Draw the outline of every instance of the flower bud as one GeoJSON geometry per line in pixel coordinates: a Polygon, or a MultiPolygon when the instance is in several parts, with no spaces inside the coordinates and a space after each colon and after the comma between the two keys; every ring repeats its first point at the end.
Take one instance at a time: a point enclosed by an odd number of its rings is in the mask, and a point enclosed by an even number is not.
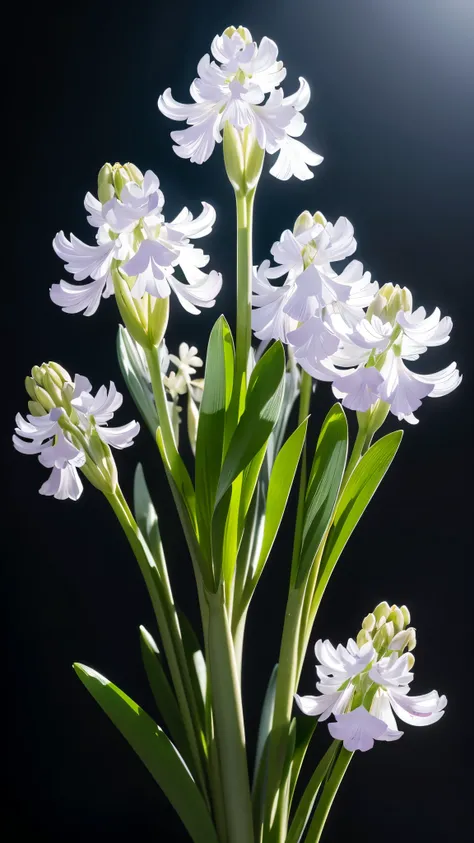
{"type": "Polygon", "coordinates": [[[246,192],[255,188],[261,175],[265,152],[258,143],[247,128],[244,132],[245,133],[244,144],[244,154],[245,186],[246,192]]]}
{"type": "Polygon", "coordinates": [[[411,654],[413,653],[408,653],[407,656],[407,662],[408,670],[411,671],[413,667],[415,662],[415,657],[411,654]]]}
{"type": "Polygon", "coordinates": [[[195,402],[190,392],[188,392],[187,413],[187,426],[189,442],[193,453],[195,453],[199,416],[199,411],[195,402]]]}
{"type": "Polygon", "coordinates": [[[28,376],[25,379],[25,387],[28,394],[33,401],[36,401],[36,391],[35,393],[36,385],[35,381],[32,377],[28,376]]]}
{"type": "Polygon", "coordinates": [[[387,620],[393,622],[394,628],[396,633],[397,633],[404,629],[405,623],[404,616],[399,607],[394,604],[391,608],[391,610],[387,620]]]}
{"type": "Polygon", "coordinates": [[[98,198],[101,203],[104,204],[114,197],[115,191],[113,180],[113,169],[110,163],[105,163],[98,173],[98,198]]]}
{"type": "Polygon", "coordinates": [[[43,416],[47,414],[46,410],[35,400],[33,401],[28,401],[28,408],[31,415],[39,417],[39,416],[43,416]]]}
{"type": "Polygon", "coordinates": [[[35,366],[32,367],[31,373],[32,377],[36,383],[37,384],[41,386],[42,385],[43,377],[43,367],[35,366]]]}
{"type": "Polygon", "coordinates": [[[236,192],[244,193],[245,189],[244,170],[244,155],[241,132],[237,129],[228,121],[227,121],[224,127],[223,138],[223,148],[224,162],[227,175],[233,187],[236,192]]]}
{"type": "Polygon", "coordinates": [[[409,630],[410,634],[409,641],[408,639],[407,647],[408,651],[412,651],[416,646],[417,641],[416,638],[416,632],[414,628],[410,628],[409,630]]]}
{"type": "Polygon", "coordinates": [[[411,620],[411,616],[409,611],[407,607],[403,604],[400,608],[400,609],[404,617],[405,622],[405,626],[409,625],[411,620]]]}
{"type": "Polygon", "coordinates": [[[131,294],[129,286],[121,274],[117,269],[112,269],[112,275],[117,306],[124,323],[129,333],[138,344],[144,348],[150,348],[150,343],[147,332],[147,326],[144,325],[144,321],[140,317],[137,307],[139,303],[135,301],[131,294]]]}
{"type": "Polygon", "coordinates": [[[323,214],[319,211],[318,210],[313,216],[314,223],[318,223],[322,225],[322,226],[326,226],[327,224],[327,220],[323,214]]]}
{"type": "Polygon", "coordinates": [[[365,644],[371,642],[372,639],[370,633],[365,629],[361,629],[357,636],[356,641],[358,647],[362,647],[365,644]]]}
{"type": "Polygon", "coordinates": [[[295,237],[307,230],[311,229],[314,225],[314,221],[313,217],[310,212],[306,210],[301,213],[296,220],[293,229],[293,233],[295,237]]]}
{"type": "Polygon", "coordinates": [[[48,393],[43,387],[37,386],[35,391],[36,393],[36,399],[43,408],[48,412],[56,406],[54,401],[48,393]]]}
{"type": "Polygon", "coordinates": [[[375,608],[373,613],[378,623],[382,617],[387,618],[390,613],[390,605],[385,601],[380,602],[375,608]]]}
{"type": "Polygon", "coordinates": [[[407,645],[410,638],[411,632],[409,629],[400,631],[393,637],[388,646],[389,650],[401,652],[404,650],[407,645]]]}
{"type": "Polygon", "coordinates": [[[362,620],[362,628],[368,632],[372,632],[375,627],[376,623],[376,619],[374,613],[370,613],[362,620]]]}
{"type": "MultiPolygon", "coordinates": [[[[59,380],[60,387],[57,383],[53,376],[57,373],[51,371],[47,371],[44,376],[43,382],[45,389],[53,401],[55,407],[61,406],[63,402],[62,389],[61,381],[59,380]]],[[[56,379],[59,379],[57,375],[56,375],[56,379]]]]}
{"type": "Polygon", "coordinates": [[[125,172],[129,175],[130,180],[135,182],[139,184],[143,183],[144,178],[143,174],[137,166],[129,162],[124,165],[125,172]]]}
{"type": "Polygon", "coordinates": [[[167,328],[169,316],[169,297],[159,299],[161,298],[156,298],[148,323],[148,336],[152,345],[157,347],[162,342],[167,328]]]}

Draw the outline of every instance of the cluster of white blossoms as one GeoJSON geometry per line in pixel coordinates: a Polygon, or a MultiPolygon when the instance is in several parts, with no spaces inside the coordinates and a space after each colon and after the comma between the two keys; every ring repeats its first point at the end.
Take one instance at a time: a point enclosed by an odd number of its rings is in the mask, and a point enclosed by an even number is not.
{"type": "Polygon", "coordinates": [[[186,207],[169,223],[163,216],[164,198],[158,177],[149,169],[144,175],[134,165],[106,164],[99,173],[99,199],[87,192],[84,202],[90,225],[97,229],[95,246],[90,246],[73,235],[68,239],[62,231],[57,234],[53,242],[54,249],[76,281],[92,280],[86,284],[72,284],[63,280],[58,284],[53,284],[50,292],[52,300],[67,313],[83,312],[88,317],[98,309],[101,297],[107,298],[114,293],[114,271],[126,281],[132,297],[139,301],[147,292],[152,298],[164,299],[174,292],[185,310],[194,314],[200,313],[199,309],[213,306],[222,285],[221,275],[213,270],[207,275],[202,269],[209,263],[209,256],[189,241],[211,233],[216,216],[212,206],[204,202],[201,214],[195,219],[186,207]],[[179,266],[186,281],[180,280],[175,274],[179,266]]]}
{"type": "Polygon", "coordinates": [[[335,720],[327,725],[332,738],[342,740],[346,749],[366,751],[372,748],[375,740],[394,741],[404,734],[398,730],[395,716],[409,725],[424,726],[437,722],[443,715],[448,700],[435,691],[419,696],[410,696],[410,685],[413,679],[414,657],[411,652],[416,645],[415,628],[409,627],[410,615],[407,608],[382,602],[364,620],[356,642],[350,638],[346,647],[340,644],[336,648],[328,641],[319,640],[315,646],[315,653],[319,663],[316,668],[319,681],[315,684],[320,696],[294,696],[303,714],[319,717],[322,722],[334,714],[335,720]]]}
{"type": "Polygon", "coordinates": [[[31,377],[27,377],[25,383],[30,399],[28,406],[30,412],[25,419],[18,413],[16,417],[16,426],[13,438],[14,446],[20,453],[38,455],[39,463],[52,470],[49,478],[40,488],[40,494],[54,497],[61,500],[68,499],[77,500],[82,493],[83,487],[78,472],[78,467],[95,486],[105,492],[113,493],[116,483],[116,468],[109,446],[119,449],[129,447],[141,428],[135,420],[119,427],[109,428],[108,423],[124,400],[112,381],[107,389],[104,385],[92,396],[92,384],[84,376],[76,375],[73,381],[68,372],[55,362],[33,367],[31,377]]]}
{"type": "Polygon", "coordinates": [[[351,260],[339,274],[333,268],[334,263],[350,257],[357,248],[353,225],[343,216],[333,225],[319,212],[313,215],[306,211],[297,218],[293,231],[286,230],[271,249],[276,266],[265,260],[254,272],[252,325],[256,336],[262,340],[280,339],[291,347],[296,360],[312,377],[331,382],[334,393],[350,409],[365,412],[379,401],[385,402],[398,419],[416,423],[415,413],[424,397],[439,397],[453,391],[462,380],[455,363],[433,374],[423,375],[411,371],[403,362],[416,360],[430,347],[448,342],[453,323],[449,317],[442,318],[438,307],[427,317],[424,307],[413,310],[412,297],[408,289],[389,283],[380,288],[358,260],[351,260]],[[270,280],[285,276],[283,284],[275,287],[270,280]]]}
{"type": "Polygon", "coordinates": [[[206,53],[197,66],[198,76],[189,87],[193,103],[183,105],[174,99],[169,88],[159,97],[158,106],[162,113],[170,119],[188,122],[188,128],[171,133],[176,154],[200,165],[210,157],[216,144],[222,141],[222,133],[227,123],[239,131],[249,130],[260,148],[271,154],[278,153],[278,157],[270,172],[279,179],[286,180],[293,175],[302,180],[312,178],[313,174],[308,166],[319,165],[323,159],[298,140],[306,126],[302,113],[310,98],[310,89],[305,79],[300,78],[298,91],[286,98],[280,86],[286,75],[286,70],[281,61],[277,60],[278,46],[270,39],[264,36],[258,45],[245,27],[228,27],[222,35],[214,38],[210,47],[214,61],[206,53]]]}
{"type": "Polygon", "coordinates": [[[178,402],[181,397],[187,394],[187,426],[189,439],[193,453],[195,449],[199,416],[199,407],[202,397],[204,386],[204,378],[193,378],[198,368],[203,367],[203,361],[198,355],[198,348],[183,342],[179,346],[178,355],[168,354],[166,359],[163,363],[162,370],[164,374],[163,381],[167,392],[171,399],[168,403],[176,442],[178,442],[181,407],[178,402]],[[170,370],[170,364],[176,368],[170,370]]]}

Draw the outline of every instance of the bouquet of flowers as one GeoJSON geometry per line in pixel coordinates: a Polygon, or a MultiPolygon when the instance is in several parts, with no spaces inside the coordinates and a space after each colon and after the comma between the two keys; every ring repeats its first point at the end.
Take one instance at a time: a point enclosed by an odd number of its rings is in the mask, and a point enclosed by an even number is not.
{"type": "Polygon", "coordinates": [[[99,172],[97,197],[87,192],[84,204],[97,241],[92,246],[60,231],[52,245],[76,283],[61,281],[50,288],[51,300],[65,312],[93,316],[103,299],[115,297],[121,319],[117,348],[123,379],[157,447],[189,551],[188,577],[194,581],[202,625],[196,630],[176,604],[166,562],[159,519],[147,486],[148,467],[137,466],[131,505],[122,493],[112,449],[129,448],[140,431],[138,422],[109,426],[123,399],[112,382],[95,392],[89,380],[53,361],[33,368],[26,380],[29,415],[17,415],[13,446],[21,453],[32,454],[51,472],[39,491],[60,500],[77,500],[83,491],[82,476],[107,498],[138,562],[156,616],[156,630],[140,629],[143,662],[158,710],[147,713],[131,697],[90,666],[74,664],[79,678],[136,752],[170,801],[194,843],[318,843],[341,781],[355,752],[371,750],[376,740],[395,741],[403,735],[398,722],[426,726],[443,717],[447,699],[436,692],[411,695],[416,637],[407,607],[380,602],[344,646],[320,638],[315,645],[317,695],[301,695],[300,676],[318,610],[335,565],[401,445],[402,431],[380,433],[389,412],[411,425],[424,398],[445,396],[462,380],[454,362],[435,374],[419,374],[409,366],[430,348],[447,343],[453,323],[436,308],[430,315],[413,303],[409,289],[388,282],[380,286],[353,256],[357,247],[352,224],[343,216],[330,223],[321,212],[304,211],[273,245],[270,259],[254,267],[252,248],[253,207],[266,152],[277,156],[270,171],[277,179],[310,179],[323,158],[301,142],[310,88],[302,77],[297,91],[287,97],[281,86],[286,74],[275,43],[265,36],[258,45],[242,25],[215,37],[190,88],[192,104],[180,104],[168,89],[159,97],[158,108],[168,118],[189,124],[171,134],[177,156],[203,165],[222,141],[225,170],[236,197],[236,338],[221,314],[210,332],[204,370],[197,348],[184,342],[170,354],[165,339],[170,312],[178,303],[192,315],[214,306],[223,282],[217,270],[205,271],[210,258],[192,242],[210,233],[217,215],[207,202],[196,218],[186,207],[168,222],[159,177],[132,164],[105,164],[99,172]],[[246,620],[265,565],[272,564],[273,549],[293,484],[298,484],[292,556],[287,559],[288,594],[277,663],[270,677],[262,708],[255,759],[248,756],[241,686],[246,620]],[[316,381],[330,382],[336,401],[326,414],[315,449],[306,444],[307,425],[316,381]],[[328,725],[328,749],[302,785],[302,767],[318,719],[328,725]],[[358,433],[350,443],[346,410],[357,415],[358,433]]]}

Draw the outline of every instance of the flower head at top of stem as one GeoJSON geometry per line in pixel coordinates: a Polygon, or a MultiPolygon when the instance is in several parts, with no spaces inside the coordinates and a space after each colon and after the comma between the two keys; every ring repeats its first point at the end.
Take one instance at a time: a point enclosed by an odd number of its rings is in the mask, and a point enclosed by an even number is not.
{"type": "Polygon", "coordinates": [[[318,679],[316,686],[320,696],[294,696],[302,713],[325,720],[334,715],[335,721],[328,724],[329,733],[335,738],[343,741],[346,749],[365,751],[373,747],[375,740],[391,741],[400,738],[404,732],[398,730],[394,714],[405,723],[422,726],[437,722],[443,715],[447,700],[435,691],[419,696],[410,696],[409,691],[413,676],[414,657],[411,652],[416,645],[415,629],[410,626],[410,614],[405,606],[400,607],[382,602],[364,620],[356,641],[349,639],[346,647],[340,644],[335,648],[328,640],[316,642],[315,653],[319,663],[316,668],[318,679]]]}
{"type": "Polygon", "coordinates": [[[67,313],[83,312],[87,317],[95,313],[102,299],[115,294],[120,311],[129,331],[139,343],[146,346],[159,344],[163,337],[168,317],[167,303],[172,291],[186,311],[197,315],[201,308],[212,307],[222,284],[221,275],[213,270],[208,274],[203,271],[210,257],[191,243],[192,239],[203,237],[212,231],[216,215],[213,207],[204,201],[202,213],[195,219],[186,207],[169,223],[163,215],[164,198],[158,177],[149,169],[144,175],[134,165],[104,164],[98,176],[98,198],[87,192],[84,202],[90,225],[96,229],[96,245],[90,246],[73,235],[68,239],[61,230],[54,239],[53,247],[76,281],[92,280],[85,284],[73,284],[63,281],[51,287],[51,299],[67,313]],[[185,280],[180,280],[176,271],[181,272],[185,280]]]}
{"type": "Polygon", "coordinates": [[[119,427],[109,428],[108,423],[122,403],[122,396],[111,381],[108,390],[104,385],[92,396],[92,384],[83,375],[76,375],[73,380],[67,371],[57,363],[51,362],[33,367],[30,377],[26,377],[25,386],[30,398],[28,405],[30,412],[25,418],[17,413],[13,445],[20,453],[37,455],[40,463],[44,466],[52,469],[49,479],[40,487],[40,494],[54,497],[61,500],[68,499],[77,500],[82,493],[83,488],[78,469],[86,476],[93,485],[106,494],[114,494],[117,482],[117,471],[110,447],[121,449],[131,446],[139,430],[139,424],[134,421],[119,427]]]}
{"type": "Polygon", "coordinates": [[[159,97],[158,106],[161,112],[170,119],[187,122],[188,128],[170,133],[178,156],[202,164],[211,156],[216,144],[221,142],[228,125],[240,135],[246,134],[245,143],[271,154],[278,153],[278,157],[270,172],[277,178],[285,180],[293,175],[302,180],[312,178],[313,174],[308,166],[317,166],[324,159],[298,140],[306,126],[302,113],[310,98],[310,89],[306,80],[300,77],[298,91],[287,97],[280,86],[286,75],[286,69],[278,57],[278,46],[265,35],[257,45],[247,28],[231,26],[213,39],[211,46],[212,60],[208,53],[202,57],[197,66],[198,75],[191,84],[190,91],[193,102],[188,104],[179,103],[173,98],[170,87],[159,97]]]}

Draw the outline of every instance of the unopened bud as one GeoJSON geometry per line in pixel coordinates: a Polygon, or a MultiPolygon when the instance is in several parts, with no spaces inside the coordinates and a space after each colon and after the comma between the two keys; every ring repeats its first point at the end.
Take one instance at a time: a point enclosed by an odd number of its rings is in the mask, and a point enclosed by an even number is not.
{"type": "Polygon", "coordinates": [[[362,647],[363,645],[372,641],[372,639],[370,633],[365,629],[361,629],[357,636],[356,641],[358,647],[362,647]]]}
{"type": "Polygon", "coordinates": [[[224,162],[227,175],[235,191],[243,193],[245,190],[244,167],[245,167],[243,146],[242,141],[242,133],[227,121],[224,127],[223,138],[223,148],[224,162]]]}
{"type": "Polygon", "coordinates": [[[113,169],[110,163],[105,163],[98,173],[98,198],[101,203],[104,204],[114,197],[115,191],[113,180],[113,169]]]}
{"type": "Polygon", "coordinates": [[[164,338],[168,323],[169,315],[169,296],[165,298],[157,298],[154,305],[148,324],[148,334],[150,341],[153,346],[158,346],[164,338]]]}
{"type": "Polygon", "coordinates": [[[117,197],[120,198],[121,192],[124,186],[132,180],[124,167],[119,165],[114,165],[113,174],[113,183],[117,197]]]}
{"type": "Polygon", "coordinates": [[[416,632],[414,628],[410,628],[409,633],[410,631],[410,636],[408,641],[407,646],[408,651],[411,651],[415,649],[417,641],[416,638],[416,632]]]}
{"type": "Polygon", "coordinates": [[[323,214],[319,211],[318,210],[313,216],[314,223],[318,223],[322,225],[322,226],[326,226],[327,224],[327,220],[323,214]]]}
{"type": "Polygon", "coordinates": [[[401,652],[405,649],[410,639],[411,630],[403,630],[398,632],[392,639],[389,644],[389,649],[393,651],[397,651],[401,652]]]}
{"type": "Polygon", "coordinates": [[[293,233],[295,237],[304,232],[310,229],[314,226],[315,222],[310,212],[306,210],[299,215],[295,222],[293,229],[293,233]]]}
{"type": "Polygon", "coordinates": [[[409,611],[407,607],[403,604],[400,608],[400,609],[404,617],[405,625],[405,627],[409,625],[411,620],[411,616],[409,611]]]}
{"type": "MultiPolygon", "coordinates": [[[[61,387],[60,389],[57,384],[53,378],[54,373],[47,371],[44,376],[43,382],[45,390],[47,391],[51,398],[54,402],[54,406],[61,406],[63,400],[61,387]]],[[[61,384],[61,381],[58,382],[61,384]]],[[[58,377],[56,374],[56,378],[58,377]]]]}
{"type": "Polygon", "coordinates": [[[404,629],[405,623],[403,614],[398,606],[393,605],[389,615],[387,619],[393,623],[396,634],[397,633],[404,629]]]}
{"type": "Polygon", "coordinates": [[[44,375],[43,367],[35,366],[32,367],[31,373],[32,377],[36,383],[37,384],[41,386],[43,381],[43,373],[44,375]]]}
{"type": "Polygon", "coordinates": [[[413,653],[408,653],[407,656],[407,666],[409,671],[411,671],[415,663],[415,657],[411,654],[413,653]]]}
{"type": "Polygon", "coordinates": [[[375,608],[373,612],[378,623],[383,615],[385,619],[389,615],[390,611],[390,605],[385,601],[380,602],[375,608]]]}
{"type": "Polygon", "coordinates": [[[374,613],[370,613],[362,620],[362,628],[370,633],[375,627],[376,623],[376,619],[374,613]]]}
{"type": "Polygon", "coordinates": [[[55,403],[47,391],[43,387],[37,386],[36,389],[36,399],[44,409],[48,412],[53,409],[56,405],[55,403]]]}
{"type": "Polygon", "coordinates": [[[36,385],[35,381],[32,377],[28,376],[25,379],[25,387],[28,394],[33,401],[36,401],[36,391],[35,393],[36,385]]]}
{"type": "Polygon", "coordinates": [[[36,400],[28,401],[28,408],[31,415],[36,416],[43,416],[47,414],[47,412],[36,400]]]}
{"type": "Polygon", "coordinates": [[[195,402],[190,392],[188,392],[187,413],[187,427],[189,440],[192,451],[195,453],[199,416],[199,411],[195,402]]]}
{"type": "Polygon", "coordinates": [[[130,178],[130,180],[135,182],[140,185],[143,182],[144,178],[143,174],[137,166],[129,162],[124,165],[125,172],[126,171],[130,178]]]}

